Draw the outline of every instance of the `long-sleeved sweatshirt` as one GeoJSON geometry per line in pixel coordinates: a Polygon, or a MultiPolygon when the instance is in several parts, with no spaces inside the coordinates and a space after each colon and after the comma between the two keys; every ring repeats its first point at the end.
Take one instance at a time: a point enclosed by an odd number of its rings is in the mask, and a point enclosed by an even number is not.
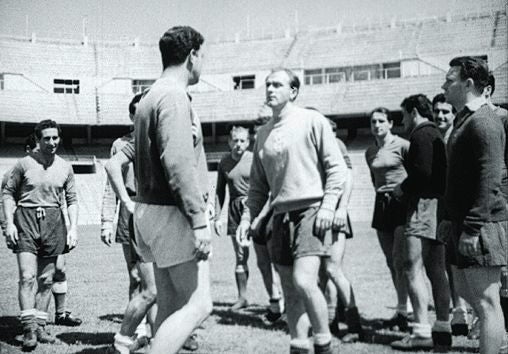
{"type": "Polygon", "coordinates": [[[462,224],[464,232],[473,236],[479,235],[481,229],[486,222],[507,221],[506,202],[501,191],[501,180],[505,149],[506,138],[502,123],[492,110],[480,97],[479,99],[471,102],[457,115],[452,133],[447,145],[448,157],[447,187],[445,196],[446,206],[451,220],[462,224]]]}
{"type": "Polygon", "coordinates": [[[414,128],[410,135],[410,144],[405,163],[407,174],[407,178],[401,183],[401,188],[405,195],[412,197],[436,198],[444,194],[446,179],[446,148],[441,134],[433,122],[425,122],[414,128]]]}
{"type": "Polygon", "coordinates": [[[254,148],[254,156],[250,176],[250,186],[247,203],[250,214],[245,213],[243,219],[253,219],[258,215],[268,198],[268,193],[271,192],[271,204],[275,214],[316,206],[335,211],[346,178],[347,168],[330,126],[325,117],[315,111],[292,106],[278,117],[271,119],[258,133],[254,148]]]}
{"type": "Polygon", "coordinates": [[[161,78],[154,83],[149,91],[141,100],[137,108],[135,120],[135,149],[136,153],[135,168],[138,185],[136,200],[141,203],[178,206],[194,229],[206,226],[206,198],[208,186],[206,182],[207,174],[206,159],[203,147],[203,140],[200,125],[193,125],[194,117],[191,109],[190,100],[184,88],[179,87],[169,78],[161,78]]]}

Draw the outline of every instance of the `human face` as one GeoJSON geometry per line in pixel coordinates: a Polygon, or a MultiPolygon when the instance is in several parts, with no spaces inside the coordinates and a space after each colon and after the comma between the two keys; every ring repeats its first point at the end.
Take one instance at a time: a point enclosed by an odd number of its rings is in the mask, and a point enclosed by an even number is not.
{"type": "Polygon", "coordinates": [[[59,145],[60,139],[57,128],[46,128],[41,131],[41,137],[39,140],[39,150],[44,154],[51,155],[55,155],[59,145]]]}
{"type": "Polygon", "coordinates": [[[270,74],[267,78],[265,83],[266,87],[266,104],[273,109],[276,108],[280,108],[284,107],[287,103],[293,100],[296,96],[296,89],[290,87],[290,79],[288,75],[285,71],[277,71],[270,74]]]}
{"type": "Polygon", "coordinates": [[[229,141],[229,145],[233,155],[236,159],[242,156],[249,146],[250,142],[249,137],[249,133],[247,129],[235,129],[231,134],[229,141]]]}
{"type": "Polygon", "coordinates": [[[456,66],[451,67],[446,75],[445,82],[442,86],[447,103],[448,102],[458,110],[463,107],[466,101],[466,80],[462,80],[460,76],[460,67],[456,66]]]}
{"type": "Polygon", "coordinates": [[[199,81],[202,69],[203,62],[205,54],[205,48],[204,43],[200,46],[200,50],[196,50],[192,49],[190,54],[190,59],[192,66],[191,73],[189,81],[189,85],[192,85],[198,83],[199,81]]]}
{"type": "Polygon", "coordinates": [[[403,118],[402,122],[404,127],[404,129],[406,133],[410,133],[413,129],[415,124],[414,114],[413,114],[410,112],[406,111],[406,110],[403,106],[402,109],[403,118]]]}
{"type": "Polygon", "coordinates": [[[446,132],[453,123],[455,116],[453,112],[453,108],[451,104],[444,102],[437,102],[434,106],[433,111],[434,119],[438,127],[441,131],[446,132]]]}
{"type": "Polygon", "coordinates": [[[388,120],[387,115],[381,112],[374,112],[371,117],[370,122],[371,132],[374,137],[381,138],[385,137],[391,130],[393,126],[393,122],[388,120]]]}

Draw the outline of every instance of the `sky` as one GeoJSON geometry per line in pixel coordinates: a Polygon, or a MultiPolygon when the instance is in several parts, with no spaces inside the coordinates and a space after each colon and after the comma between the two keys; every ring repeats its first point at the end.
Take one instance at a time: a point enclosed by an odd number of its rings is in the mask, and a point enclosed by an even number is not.
{"type": "Polygon", "coordinates": [[[253,37],[263,34],[276,33],[281,34],[286,29],[335,26],[339,23],[345,24],[386,21],[392,18],[413,18],[423,16],[443,15],[448,11],[475,11],[479,9],[506,6],[505,0],[307,0],[132,0],[0,0],[0,34],[19,35],[36,32],[38,37],[67,38],[78,38],[83,32],[83,18],[86,23],[86,32],[90,38],[101,39],[121,39],[138,37],[143,40],[155,40],[166,30],[172,26],[184,24],[193,26],[207,37],[214,40],[234,38],[235,34],[241,32],[243,39],[248,32],[253,37]]]}

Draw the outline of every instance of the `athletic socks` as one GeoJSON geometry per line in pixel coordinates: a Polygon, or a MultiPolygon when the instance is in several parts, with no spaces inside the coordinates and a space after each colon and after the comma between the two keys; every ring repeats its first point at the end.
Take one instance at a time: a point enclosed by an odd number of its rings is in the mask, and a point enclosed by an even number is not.
{"type": "Polygon", "coordinates": [[[65,314],[66,308],[66,301],[67,285],[67,281],[65,280],[63,281],[54,282],[52,287],[52,291],[55,301],[55,311],[57,315],[61,315],[65,314]]]}
{"type": "Polygon", "coordinates": [[[305,339],[291,339],[290,344],[290,354],[306,354],[310,353],[310,344],[309,340],[305,339]]]}
{"type": "Polygon", "coordinates": [[[120,333],[116,333],[114,337],[114,346],[117,351],[121,354],[130,354],[130,348],[134,343],[133,339],[131,337],[122,335],[120,333]]]}
{"type": "Polygon", "coordinates": [[[314,335],[314,353],[317,354],[332,354],[332,348],[331,343],[332,337],[330,333],[318,333],[314,335]]]}
{"type": "Polygon", "coordinates": [[[431,328],[430,324],[426,324],[418,323],[415,322],[413,325],[413,335],[417,337],[424,338],[431,338],[431,328]]]}
{"type": "Polygon", "coordinates": [[[47,312],[40,311],[36,311],[36,322],[39,326],[44,327],[45,327],[48,320],[49,316],[47,312]]]}

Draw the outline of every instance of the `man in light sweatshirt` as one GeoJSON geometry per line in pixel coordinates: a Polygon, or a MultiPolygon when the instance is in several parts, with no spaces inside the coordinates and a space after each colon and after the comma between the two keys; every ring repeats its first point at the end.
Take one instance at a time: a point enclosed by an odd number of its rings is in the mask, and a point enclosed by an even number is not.
{"type": "Polygon", "coordinates": [[[250,175],[250,186],[246,208],[237,232],[239,243],[246,242],[250,223],[260,212],[271,193],[270,201],[274,211],[273,234],[270,246],[273,260],[280,273],[286,304],[288,322],[291,339],[290,346],[291,353],[308,353],[310,349],[308,338],[308,325],[310,320],[314,335],[314,353],[333,353],[329,328],[326,301],[318,285],[318,272],[321,262],[333,242],[331,229],[338,200],[341,194],[346,177],[347,168],[326,117],[315,111],[301,108],[292,103],[297,97],[300,84],[298,77],[290,70],[281,68],[273,71],[266,79],[266,93],[267,105],[272,109],[273,117],[258,133],[254,149],[253,162],[250,175]]]}

